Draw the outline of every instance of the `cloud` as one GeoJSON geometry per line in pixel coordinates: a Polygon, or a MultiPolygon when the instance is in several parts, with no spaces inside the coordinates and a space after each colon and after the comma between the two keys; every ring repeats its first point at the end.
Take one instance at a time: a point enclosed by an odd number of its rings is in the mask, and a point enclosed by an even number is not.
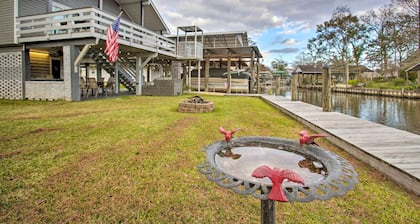
{"type": "Polygon", "coordinates": [[[172,27],[191,25],[200,25],[205,32],[212,32],[246,30],[251,33],[260,33],[272,28],[287,27],[295,29],[285,29],[285,33],[298,32],[307,29],[314,29],[316,25],[321,23],[330,18],[335,8],[340,5],[346,5],[354,12],[366,11],[386,4],[387,2],[383,0],[355,0],[351,1],[333,0],[262,0],[258,1],[252,0],[233,0],[229,1],[221,0],[195,0],[191,1],[177,0],[153,0],[167,23],[172,27]],[[177,14],[183,15],[181,17],[177,14]]]}
{"type": "Polygon", "coordinates": [[[278,31],[278,34],[282,34],[289,35],[303,32],[307,32],[310,31],[311,28],[309,23],[308,22],[298,21],[291,21],[287,23],[287,27],[278,31]]]}
{"type": "Polygon", "coordinates": [[[334,10],[338,6],[346,5],[355,14],[359,14],[382,6],[391,2],[391,0],[354,0],[350,1],[340,0],[256,0],[232,0],[228,1],[222,0],[194,0],[190,1],[180,0],[153,0],[157,8],[166,23],[170,28],[172,33],[176,32],[176,26],[197,25],[205,32],[247,31],[249,37],[253,38],[258,41],[258,46],[262,52],[281,53],[285,53],[292,57],[293,53],[298,53],[299,49],[289,46],[298,46],[301,50],[305,48],[304,43],[315,34],[316,26],[330,19],[334,10]],[[275,50],[269,50],[275,43],[286,46],[275,50]]]}
{"type": "Polygon", "coordinates": [[[297,44],[297,40],[292,38],[290,39],[286,39],[282,41],[282,44],[287,45],[296,45],[297,44]]]}
{"type": "Polygon", "coordinates": [[[292,46],[298,44],[299,41],[293,38],[284,38],[282,34],[281,36],[276,36],[276,37],[272,42],[273,46],[275,44],[277,44],[292,46]]]}
{"type": "Polygon", "coordinates": [[[277,49],[269,50],[270,53],[296,53],[300,51],[300,49],[298,48],[280,48],[282,49],[277,49]]]}

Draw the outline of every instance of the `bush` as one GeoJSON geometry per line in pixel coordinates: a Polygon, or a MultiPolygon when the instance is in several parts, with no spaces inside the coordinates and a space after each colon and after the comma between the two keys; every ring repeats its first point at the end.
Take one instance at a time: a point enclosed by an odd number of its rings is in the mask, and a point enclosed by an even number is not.
{"type": "Polygon", "coordinates": [[[362,80],[360,79],[352,79],[354,80],[350,80],[349,79],[348,84],[354,86],[358,86],[359,83],[364,83],[362,84],[366,83],[362,80]]]}
{"type": "Polygon", "coordinates": [[[372,81],[377,82],[384,82],[385,81],[384,78],[380,76],[381,77],[374,77],[372,80],[372,81]]]}
{"type": "Polygon", "coordinates": [[[402,78],[397,78],[393,80],[393,85],[397,86],[401,86],[406,85],[406,80],[402,78]]]}
{"type": "Polygon", "coordinates": [[[357,80],[350,80],[349,79],[348,84],[352,86],[356,86],[358,82],[357,80]]]}

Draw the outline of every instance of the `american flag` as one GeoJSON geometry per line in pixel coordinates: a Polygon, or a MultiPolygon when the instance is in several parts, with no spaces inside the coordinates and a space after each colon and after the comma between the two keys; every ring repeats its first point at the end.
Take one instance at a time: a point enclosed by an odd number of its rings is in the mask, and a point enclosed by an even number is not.
{"type": "Polygon", "coordinates": [[[119,46],[117,41],[119,36],[118,32],[120,23],[120,15],[113,24],[108,28],[107,33],[106,45],[105,52],[108,56],[108,58],[110,62],[114,62],[118,60],[118,56],[119,46]]]}

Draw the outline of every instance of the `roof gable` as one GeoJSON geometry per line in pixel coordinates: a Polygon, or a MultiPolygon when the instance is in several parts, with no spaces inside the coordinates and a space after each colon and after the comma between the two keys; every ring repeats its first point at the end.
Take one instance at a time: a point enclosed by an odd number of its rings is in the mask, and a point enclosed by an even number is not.
{"type": "Polygon", "coordinates": [[[115,0],[120,6],[126,15],[134,22],[139,24],[152,31],[163,34],[167,34],[171,32],[170,31],[156,7],[152,0],[115,0]]]}

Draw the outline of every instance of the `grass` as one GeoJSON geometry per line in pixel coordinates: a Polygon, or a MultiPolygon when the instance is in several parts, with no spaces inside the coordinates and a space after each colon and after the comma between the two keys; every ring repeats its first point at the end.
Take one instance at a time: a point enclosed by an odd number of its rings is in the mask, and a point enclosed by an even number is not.
{"type": "MultiPolygon", "coordinates": [[[[227,129],[242,128],[235,136],[275,136],[284,138],[297,139],[297,133],[305,127],[257,98],[239,97],[203,96],[216,104],[214,113],[192,114],[176,112],[178,103],[190,96],[186,95],[177,97],[144,97],[130,96],[79,102],[10,101],[0,100],[0,204],[0,223],[260,223],[260,201],[250,196],[241,196],[228,189],[221,188],[198,172],[197,166],[205,160],[205,154],[199,150],[210,143],[224,138],[217,130],[220,125],[227,129]]],[[[279,223],[420,223],[420,198],[405,191],[368,166],[356,160],[326,140],[321,140],[321,146],[335,152],[350,161],[359,173],[359,182],[355,189],[344,196],[325,201],[315,201],[308,203],[276,203],[276,217],[279,223]]]]}

